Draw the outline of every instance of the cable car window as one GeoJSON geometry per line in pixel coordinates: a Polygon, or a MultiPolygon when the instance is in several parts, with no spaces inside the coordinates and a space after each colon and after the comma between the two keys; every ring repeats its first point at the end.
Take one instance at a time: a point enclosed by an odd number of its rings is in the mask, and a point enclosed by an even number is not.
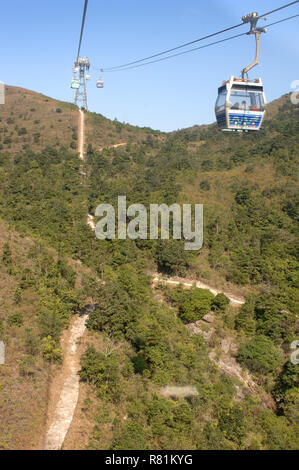
{"type": "Polygon", "coordinates": [[[263,94],[261,93],[252,92],[250,93],[251,103],[251,108],[249,109],[253,110],[264,111],[263,104],[264,106],[264,101],[263,94]]]}
{"type": "Polygon", "coordinates": [[[232,104],[231,107],[232,110],[253,111],[263,111],[262,105],[264,104],[263,93],[244,91],[240,91],[232,90],[230,97],[230,100],[232,104]]]}
{"type": "Polygon", "coordinates": [[[224,87],[224,88],[220,90],[216,103],[216,111],[218,112],[225,108],[226,97],[227,93],[226,87],[224,87]]]}

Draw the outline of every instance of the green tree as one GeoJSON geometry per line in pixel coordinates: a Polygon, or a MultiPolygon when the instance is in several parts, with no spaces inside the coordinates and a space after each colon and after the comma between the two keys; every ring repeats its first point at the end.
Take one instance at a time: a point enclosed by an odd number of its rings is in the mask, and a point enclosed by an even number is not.
{"type": "Polygon", "coordinates": [[[297,435],[289,424],[288,420],[282,416],[279,417],[274,414],[269,411],[271,410],[265,410],[260,416],[258,421],[264,433],[263,438],[263,443],[264,447],[268,450],[297,450],[299,445],[298,433],[297,435]]]}
{"type": "Polygon", "coordinates": [[[143,426],[137,422],[133,420],[128,420],[130,421],[123,426],[117,433],[116,431],[112,447],[113,450],[144,450],[148,449],[147,440],[147,436],[145,430],[143,426]]]}
{"type": "Polygon", "coordinates": [[[56,341],[50,336],[46,336],[48,337],[43,338],[41,344],[41,349],[44,359],[49,362],[56,362],[61,363],[62,361],[62,352],[61,348],[58,347],[56,341]]]}
{"type": "Polygon", "coordinates": [[[7,321],[8,326],[14,326],[19,327],[23,326],[23,316],[19,313],[13,313],[8,316],[7,321]]]}
{"type": "Polygon", "coordinates": [[[256,300],[255,296],[249,296],[245,304],[241,308],[235,320],[235,327],[238,331],[243,330],[249,334],[254,334],[256,330],[256,326],[255,311],[256,300]]]}
{"type": "Polygon", "coordinates": [[[7,242],[5,242],[4,246],[3,244],[2,259],[2,263],[6,266],[11,266],[12,264],[12,254],[9,243],[7,242]]]}
{"type": "Polygon", "coordinates": [[[188,263],[187,255],[185,250],[183,244],[174,240],[169,240],[167,241],[159,241],[157,245],[156,253],[155,258],[158,264],[158,267],[160,271],[168,273],[175,273],[181,275],[185,274],[188,263]]]}
{"type": "Polygon", "coordinates": [[[191,291],[184,301],[180,304],[179,309],[179,313],[181,318],[188,323],[198,321],[206,314],[211,310],[212,303],[214,299],[213,294],[209,290],[196,288],[191,291]]]}
{"type": "Polygon", "coordinates": [[[97,389],[100,395],[109,399],[110,398],[114,401],[118,401],[120,398],[120,380],[119,363],[117,357],[113,354],[106,355],[97,351],[92,347],[88,347],[87,351],[83,355],[81,359],[81,367],[80,376],[81,380],[93,384],[97,389]]]}
{"type": "Polygon", "coordinates": [[[280,351],[268,337],[262,335],[258,335],[251,340],[247,343],[240,346],[237,358],[240,363],[254,372],[261,373],[266,373],[273,372],[279,365],[282,359],[282,356],[280,351]]]}
{"type": "Polygon", "coordinates": [[[219,418],[219,426],[220,430],[224,433],[225,438],[234,442],[240,447],[242,444],[246,436],[246,426],[243,408],[236,405],[231,408],[222,411],[219,418]]]}
{"type": "Polygon", "coordinates": [[[230,302],[229,298],[224,294],[222,293],[216,295],[212,302],[212,307],[211,305],[212,310],[216,311],[225,312],[226,309],[230,302]]]}

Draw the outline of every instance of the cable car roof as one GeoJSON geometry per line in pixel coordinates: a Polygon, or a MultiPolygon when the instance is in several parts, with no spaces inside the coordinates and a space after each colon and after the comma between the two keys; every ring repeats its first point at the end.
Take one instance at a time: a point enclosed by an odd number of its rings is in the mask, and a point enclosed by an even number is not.
{"type": "Polygon", "coordinates": [[[263,92],[264,88],[263,83],[261,79],[249,80],[241,79],[233,77],[231,77],[230,80],[223,81],[222,85],[218,88],[218,93],[220,93],[227,90],[230,88],[237,90],[246,90],[250,89],[252,91],[258,91],[263,92]]]}

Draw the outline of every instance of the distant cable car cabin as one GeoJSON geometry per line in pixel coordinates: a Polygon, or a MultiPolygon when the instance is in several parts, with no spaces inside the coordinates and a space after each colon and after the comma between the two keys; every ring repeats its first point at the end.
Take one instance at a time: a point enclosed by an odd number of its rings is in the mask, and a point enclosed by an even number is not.
{"type": "Polygon", "coordinates": [[[97,79],[96,86],[98,88],[104,88],[104,82],[103,77],[102,79],[101,77],[97,79]]]}
{"type": "Polygon", "coordinates": [[[260,130],[265,115],[266,101],[263,84],[261,79],[252,80],[248,79],[248,72],[259,63],[260,45],[260,37],[262,32],[266,33],[266,29],[257,28],[257,23],[259,19],[258,13],[256,12],[242,18],[244,23],[251,23],[251,31],[247,34],[254,34],[256,41],[256,57],[252,64],[242,70],[242,78],[236,78],[232,76],[229,81],[224,81],[218,91],[218,96],[215,107],[215,111],[218,127],[223,131],[237,131],[242,132],[260,130]]]}
{"type": "Polygon", "coordinates": [[[73,79],[71,84],[71,88],[74,89],[79,89],[80,87],[80,82],[79,80],[73,79]]]}

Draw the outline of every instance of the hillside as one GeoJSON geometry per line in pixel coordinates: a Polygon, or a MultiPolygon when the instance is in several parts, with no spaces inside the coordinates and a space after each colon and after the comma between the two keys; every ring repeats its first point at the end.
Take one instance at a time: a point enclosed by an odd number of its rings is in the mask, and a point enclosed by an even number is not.
{"type": "MultiPolygon", "coordinates": [[[[77,108],[72,104],[52,99],[39,93],[17,87],[5,86],[5,106],[0,106],[0,150],[7,150],[11,152],[17,152],[29,149],[34,151],[38,151],[48,146],[58,147],[62,146],[76,150],[78,135],[78,115],[77,108]]],[[[97,148],[125,142],[146,140],[149,135],[155,135],[155,138],[163,134],[158,131],[154,132],[150,129],[143,129],[107,119],[97,113],[88,113],[86,121],[86,143],[91,143],[97,148]]]]}
{"type": "MultiPolygon", "coordinates": [[[[82,341],[79,403],[63,448],[116,449],[294,449],[299,446],[295,439],[298,397],[298,385],[295,367],[290,361],[290,343],[298,337],[297,224],[298,220],[297,163],[299,146],[298,109],[285,97],[269,106],[269,117],[260,133],[253,135],[222,135],[214,125],[191,128],[167,134],[113,122],[99,115],[87,114],[86,160],[80,163],[76,149],[78,113],[72,105],[55,101],[32,92],[8,87],[7,105],[0,107],[1,129],[9,129],[1,135],[0,160],[0,216],[4,220],[1,269],[5,280],[0,293],[7,300],[0,314],[4,327],[1,334],[8,346],[9,365],[1,398],[8,422],[14,405],[7,402],[7,396],[17,390],[19,377],[23,377],[18,392],[18,404],[34,385],[46,396],[49,361],[54,376],[61,360],[61,334],[86,303],[93,305],[82,341]],[[180,241],[116,240],[99,242],[86,222],[100,202],[116,203],[118,195],[126,195],[128,205],[134,203],[203,203],[205,210],[204,247],[198,252],[186,252],[180,241]],[[233,306],[224,294],[213,296],[209,290],[192,287],[193,280],[199,280],[217,288],[245,298],[245,305],[233,306]],[[45,346],[33,355],[34,349],[26,351],[27,326],[34,330],[34,338],[45,346]],[[169,287],[167,277],[188,279],[191,288],[169,287]],[[14,356],[21,361],[24,354],[27,359],[24,370],[14,366],[14,356]],[[152,278],[158,270],[165,282],[153,285],[152,278]],[[15,242],[14,236],[33,246],[30,250],[15,242]],[[80,178],[81,163],[86,177],[80,178]],[[35,125],[41,135],[35,139],[35,125]],[[180,389],[188,393],[168,392],[180,389]]],[[[9,426],[0,432],[2,448],[35,448],[39,446],[38,436],[45,428],[45,403],[37,403],[31,417],[16,406],[9,426]],[[23,440],[27,428],[14,431],[23,418],[37,421],[36,433],[23,440]]]]}
{"type": "MultiPolygon", "coordinates": [[[[265,123],[264,130],[257,134],[234,135],[220,134],[214,125],[183,130],[170,134],[164,143],[133,144],[127,148],[111,149],[101,153],[95,152],[88,154],[89,177],[88,185],[89,209],[92,213],[99,201],[98,194],[103,194],[105,201],[115,201],[118,194],[125,194],[129,204],[136,202],[146,204],[163,201],[169,204],[174,202],[203,203],[205,208],[205,232],[204,249],[198,254],[182,261],[181,266],[175,268],[212,279],[247,286],[266,285],[271,288],[279,284],[288,287],[290,277],[295,276],[295,245],[297,195],[298,109],[283,96],[279,115],[265,123]]],[[[277,101],[272,109],[280,107],[277,101]]]]}
{"type": "Polygon", "coordinates": [[[63,145],[69,148],[73,140],[76,140],[77,136],[78,114],[76,108],[72,104],[60,102],[49,98],[41,94],[17,87],[5,86],[5,96],[6,104],[0,107],[0,141],[1,149],[16,152],[28,149],[37,151],[49,145],[54,146],[58,146],[63,145]]]}
{"type": "Polygon", "coordinates": [[[86,118],[86,142],[91,145],[97,150],[103,149],[107,146],[122,144],[129,144],[138,142],[140,143],[145,142],[149,139],[159,140],[163,140],[164,133],[147,128],[141,128],[124,123],[122,123],[117,120],[111,121],[98,113],[87,113],[86,118]]]}
{"type": "Polygon", "coordinates": [[[39,449],[43,446],[49,394],[49,385],[54,375],[60,370],[63,354],[56,342],[74,314],[89,300],[81,290],[82,280],[89,272],[73,261],[68,259],[43,243],[17,233],[1,221],[0,226],[0,301],[0,336],[5,345],[5,365],[0,366],[0,411],[1,415],[0,434],[0,449],[39,449]]]}
{"type": "Polygon", "coordinates": [[[0,272],[1,280],[0,291],[1,299],[0,322],[1,338],[6,346],[6,364],[0,368],[1,397],[0,404],[1,421],[0,430],[0,449],[38,448],[40,444],[40,436],[43,430],[46,413],[48,386],[49,368],[43,361],[42,356],[37,354],[37,343],[39,343],[35,314],[39,301],[37,292],[26,278],[31,273],[32,263],[29,253],[33,246],[30,240],[21,237],[16,233],[8,231],[6,226],[1,223],[0,230],[0,249],[2,254],[6,245],[11,251],[11,260],[7,249],[5,259],[1,263],[0,272]]]}

